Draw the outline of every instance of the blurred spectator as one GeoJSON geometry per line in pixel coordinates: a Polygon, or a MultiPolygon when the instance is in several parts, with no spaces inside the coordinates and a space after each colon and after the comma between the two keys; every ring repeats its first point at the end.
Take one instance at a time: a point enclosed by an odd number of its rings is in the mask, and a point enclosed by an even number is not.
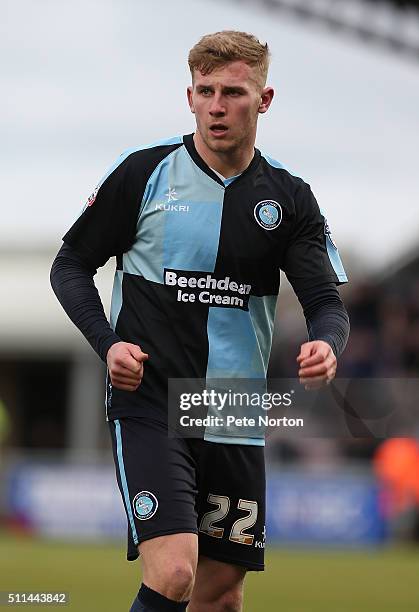
{"type": "Polygon", "coordinates": [[[378,448],[374,457],[373,463],[375,474],[383,486],[383,511],[389,520],[395,535],[419,542],[419,442],[413,438],[392,438],[383,442],[378,448]]]}
{"type": "Polygon", "coordinates": [[[347,301],[347,305],[351,320],[351,335],[346,350],[340,360],[338,373],[342,377],[376,377],[399,378],[419,375],[419,282],[409,276],[398,275],[387,282],[377,286],[365,284],[356,288],[347,301]]]}
{"type": "MultiPolygon", "coordinates": [[[[345,351],[339,360],[338,373],[339,378],[388,379],[419,379],[419,257],[409,263],[405,268],[393,273],[379,282],[365,282],[349,287],[344,300],[348,310],[351,322],[351,334],[345,351]]],[[[278,377],[294,378],[296,374],[294,348],[297,341],[303,341],[306,336],[303,318],[299,316],[281,326],[280,341],[276,343],[271,361],[270,374],[273,378],[278,377]]],[[[342,439],[339,443],[340,454],[348,459],[369,462],[375,453],[379,439],[365,438],[342,439]]],[[[318,454],[309,444],[302,453],[301,443],[291,440],[276,440],[273,435],[271,440],[277,447],[270,449],[270,456],[278,460],[310,460],[312,453],[314,460],[318,454]],[[282,448],[286,442],[286,448],[282,448]]],[[[416,412],[409,403],[411,394],[402,395],[395,399],[395,425],[397,430],[397,418],[403,414],[403,408],[412,414],[416,412]]],[[[337,461],[336,452],[331,452],[330,461],[337,461]]],[[[399,392],[403,391],[403,385],[396,385],[399,392]]],[[[404,435],[399,433],[392,435],[404,435]]]]}
{"type": "Polygon", "coordinates": [[[3,443],[7,437],[10,431],[10,419],[4,402],[0,398],[0,450],[3,443]]]}

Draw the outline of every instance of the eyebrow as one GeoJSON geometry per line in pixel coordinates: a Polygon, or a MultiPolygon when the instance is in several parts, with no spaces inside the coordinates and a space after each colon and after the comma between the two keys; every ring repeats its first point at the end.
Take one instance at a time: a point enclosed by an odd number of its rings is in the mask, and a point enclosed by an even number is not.
{"type": "MultiPolygon", "coordinates": [[[[236,93],[234,92],[242,93],[246,93],[246,89],[238,85],[239,86],[224,86],[222,89],[223,93],[236,93]]],[[[196,86],[199,91],[206,89],[213,91],[214,87],[211,85],[205,85],[201,84],[196,86]]]]}
{"type": "Polygon", "coordinates": [[[237,92],[242,93],[246,93],[246,89],[240,86],[227,86],[223,88],[223,92],[228,93],[233,93],[237,92]]]}

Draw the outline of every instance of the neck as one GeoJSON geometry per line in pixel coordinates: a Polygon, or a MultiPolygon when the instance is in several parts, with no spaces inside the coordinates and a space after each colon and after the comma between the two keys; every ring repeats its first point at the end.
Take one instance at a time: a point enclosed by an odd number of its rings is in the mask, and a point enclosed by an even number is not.
{"type": "Polygon", "coordinates": [[[214,152],[206,146],[198,131],[196,131],[193,138],[196,150],[200,156],[210,168],[212,168],[226,178],[232,177],[241,173],[248,167],[252,160],[254,155],[254,146],[243,147],[236,150],[224,152],[214,152]]]}

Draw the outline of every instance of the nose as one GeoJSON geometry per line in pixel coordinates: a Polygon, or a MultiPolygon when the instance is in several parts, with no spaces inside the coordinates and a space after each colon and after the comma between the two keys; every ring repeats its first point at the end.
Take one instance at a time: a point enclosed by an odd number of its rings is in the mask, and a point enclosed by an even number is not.
{"type": "Polygon", "coordinates": [[[209,110],[210,115],[216,117],[224,116],[226,111],[225,110],[225,106],[224,106],[222,97],[220,94],[216,93],[212,98],[211,103],[209,110]]]}

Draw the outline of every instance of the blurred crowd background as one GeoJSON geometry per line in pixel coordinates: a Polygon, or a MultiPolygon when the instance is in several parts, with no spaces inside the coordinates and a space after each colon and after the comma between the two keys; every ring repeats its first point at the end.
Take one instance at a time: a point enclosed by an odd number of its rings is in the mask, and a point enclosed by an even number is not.
{"type": "MultiPolygon", "coordinates": [[[[260,146],[306,174],[327,213],[351,282],[341,290],[351,321],[351,337],[338,369],[339,378],[410,379],[419,378],[419,220],[417,170],[417,139],[419,127],[419,2],[402,1],[234,2],[182,0],[184,10],[175,9],[169,2],[159,3],[165,19],[156,32],[137,31],[133,25],[152,17],[132,1],[93,3],[85,10],[80,3],[61,5],[61,15],[53,2],[43,2],[43,23],[30,0],[20,3],[7,2],[1,43],[11,59],[6,73],[11,93],[3,124],[8,144],[5,157],[0,236],[1,301],[0,306],[0,524],[3,530],[82,539],[124,538],[125,526],[122,504],[116,490],[103,402],[104,367],[63,314],[49,287],[48,272],[63,235],[107,165],[125,147],[193,129],[182,93],[188,82],[185,59],[188,49],[204,32],[235,28],[254,32],[271,43],[273,85],[278,79],[278,108],[260,127],[260,146]],[[93,502],[103,510],[93,515],[89,510],[93,502]]],[[[271,543],[359,546],[375,546],[396,540],[419,541],[419,421],[408,437],[378,438],[311,438],[268,440],[268,533],[271,543]]],[[[285,281],[277,309],[277,322],[269,376],[295,378],[297,347],[307,338],[302,312],[285,281]]],[[[111,261],[97,276],[104,303],[108,307],[114,265],[111,261]]]]}

